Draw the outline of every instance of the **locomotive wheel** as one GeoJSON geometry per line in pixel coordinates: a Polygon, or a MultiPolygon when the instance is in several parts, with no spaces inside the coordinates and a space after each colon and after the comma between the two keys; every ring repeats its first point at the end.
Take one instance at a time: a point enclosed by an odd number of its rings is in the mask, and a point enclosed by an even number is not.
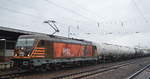
{"type": "Polygon", "coordinates": [[[61,67],[60,66],[56,66],[55,65],[54,70],[56,70],[56,71],[61,69],[61,67]]]}
{"type": "Polygon", "coordinates": [[[49,70],[47,71],[52,70],[51,65],[49,64],[46,65],[46,70],[49,70]]]}
{"type": "Polygon", "coordinates": [[[47,71],[47,69],[46,65],[41,65],[43,66],[39,66],[41,67],[39,68],[41,72],[43,72],[47,71]]]}
{"type": "Polygon", "coordinates": [[[40,71],[40,67],[35,67],[35,71],[40,71]]]}

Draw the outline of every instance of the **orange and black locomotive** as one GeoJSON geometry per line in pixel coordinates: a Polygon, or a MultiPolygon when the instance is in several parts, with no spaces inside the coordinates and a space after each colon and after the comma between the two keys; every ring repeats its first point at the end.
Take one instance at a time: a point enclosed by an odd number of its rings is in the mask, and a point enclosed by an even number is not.
{"type": "Polygon", "coordinates": [[[23,35],[21,36],[20,36],[17,42],[15,50],[15,54],[12,60],[14,61],[14,66],[23,69],[39,69],[43,70],[45,69],[49,69],[58,65],[61,66],[59,65],[63,66],[67,64],[80,64],[86,61],[88,62],[92,61],[96,61],[98,59],[96,58],[95,57],[96,47],[91,43],[93,42],[82,40],[70,38],[60,37],[56,36],[40,35],[23,35]]]}

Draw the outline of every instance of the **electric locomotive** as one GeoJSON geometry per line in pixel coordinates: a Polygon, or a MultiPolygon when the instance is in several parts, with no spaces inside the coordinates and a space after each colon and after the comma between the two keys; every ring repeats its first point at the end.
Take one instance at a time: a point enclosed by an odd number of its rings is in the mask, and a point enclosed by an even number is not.
{"type": "Polygon", "coordinates": [[[40,35],[22,35],[18,38],[17,43],[15,49],[15,54],[12,60],[14,61],[14,67],[20,68],[23,69],[35,69],[46,70],[57,67],[58,66],[63,66],[69,64],[80,64],[86,62],[88,62],[97,61],[96,54],[96,46],[93,45],[92,42],[83,40],[76,39],[63,37],[58,36],[40,35]]]}

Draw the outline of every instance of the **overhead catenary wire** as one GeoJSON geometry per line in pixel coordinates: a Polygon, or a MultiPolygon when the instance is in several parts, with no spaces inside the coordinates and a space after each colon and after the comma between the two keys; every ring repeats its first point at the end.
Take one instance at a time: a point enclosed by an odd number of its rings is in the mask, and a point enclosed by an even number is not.
{"type": "MultiPolygon", "coordinates": [[[[18,11],[18,10],[12,9],[8,7],[9,8],[2,6],[0,8],[3,7],[3,9],[6,9],[7,10],[14,13],[19,13],[19,14],[27,15],[27,16],[30,16],[34,18],[37,18],[37,19],[44,19],[45,20],[45,18],[48,18],[43,16],[38,16],[31,13],[28,13],[28,12],[22,12],[22,11],[18,11]],[[7,8],[7,9],[6,8],[7,8]]],[[[87,17],[85,15],[83,15],[80,13],[68,8],[64,7],[67,10],[69,10],[70,11],[71,10],[73,14],[75,12],[75,15],[76,13],[78,14],[78,13],[81,15],[77,15],[85,18],[84,19],[88,19],[88,20],[91,18],[87,17]],[[89,19],[88,19],[89,18],[89,19]]],[[[39,10],[33,7],[30,6],[24,6],[25,7],[31,8],[34,9],[38,11],[39,10]]],[[[100,24],[99,27],[101,27],[101,22],[99,22],[100,24]]],[[[62,6],[63,9],[63,6],[62,5],[59,5],[59,6],[62,6]]],[[[146,17],[143,15],[145,17],[146,20],[145,21],[147,20],[146,17]]],[[[50,0],[46,0],[46,1],[50,1],[50,0]]],[[[87,9],[85,9],[85,12],[87,9]]],[[[104,22],[104,25],[106,21],[104,22]]],[[[110,23],[110,24],[113,24],[113,23],[110,23]]],[[[70,19],[72,19],[71,17],[70,19]]],[[[119,22],[118,24],[120,24],[119,22]]],[[[83,10],[84,10],[84,7],[83,10]]],[[[81,22],[80,20],[79,21],[81,22]]],[[[142,12],[141,12],[143,14],[142,12]]],[[[91,13],[91,14],[93,14],[91,13]]],[[[11,1],[11,0],[10,0],[11,1]]],[[[55,2],[54,2],[55,3],[55,2]]],[[[58,5],[58,4],[57,5],[58,5]]],[[[41,14],[42,15],[42,14],[41,14]]],[[[65,18],[65,17],[64,17],[65,18]]],[[[75,20],[75,19],[74,19],[75,20]]]]}
{"type": "Polygon", "coordinates": [[[82,5],[78,3],[73,1],[74,0],[69,0],[78,6],[81,7],[79,8],[87,12],[100,19],[104,19],[105,18],[101,17],[95,13],[96,12],[91,11],[85,7],[81,6],[82,5]]]}
{"type": "Polygon", "coordinates": [[[55,2],[48,0],[44,0],[47,2],[50,4],[51,4],[57,7],[65,10],[66,11],[76,15],[81,17],[85,19],[91,20],[97,22],[97,21],[92,18],[90,18],[79,13],[71,9],[65,7],[57,4],[55,2]]]}
{"type": "MultiPolygon", "coordinates": [[[[68,8],[66,8],[62,6],[57,4],[54,2],[49,0],[44,0],[52,4],[57,7],[61,8],[74,14],[76,14],[79,15],[77,12],[75,12],[75,11],[68,8]]],[[[85,11],[87,11],[87,9],[84,9],[85,11]]],[[[80,15],[81,16],[83,17],[82,15],[80,15]]],[[[112,25],[112,22],[111,22],[112,25]]],[[[83,8],[82,8],[83,9],[83,8]]],[[[87,17],[86,17],[87,18],[87,17]]]]}
{"type": "Polygon", "coordinates": [[[139,6],[135,0],[132,0],[133,3],[135,7],[144,20],[147,24],[148,21],[143,13],[139,7],[139,6]]]}
{"type": "MultiPolygon", "coordinates": [[[[11,11],[18,13],[19,13],[30,16],[40,19],[44,18],[42,19],[49,18],[45,16],[41,14],[39,14],[43,16],[35,16],[35,15],[24,12],[20,12],[16,10],[12,10],[12,8],[11,11]]],[[[39,11],[39,10],[33,7],[29,6],[24,6],[34,10],[39,11]]],[[[8,1],[11,2],[16,3],[17,1],[12,0],[8,1]]],[[[76,20],[79,21],[81,22],[81,20],[76,20]]],[[[89,11],[87,9],[84,10],[89,11]]],[[[9,9],[10,12],[10,9],[8,8],[6,9],[9,9]]],[[[68,18],[71,19],[73,18],[68,18]]],[[[19,5],[21,5],[20,3],[19,5]]],[[[63,18],[65,18],[64,16],[63,18]]],[[[73,20],[75,20],[74,18],[73,20]]],[[[4,7],[3,6],[3,8],[4,8],[4,7]]]]}
{"type": "Polygon", "coordinates": [[[9,4],[10,2],[16,4],[17,2],[17,5],[20,5],[29,9],[35,10],[35,11],[39,12],[39,16],[37,17],[42,17],[38,19],[44,18],[42,19],[51,19],[52,17],[49,18],[49,17],[43,15],[39,9],[37,8],[31,7],[33,6],[25,5],[14,0],[9,0],[9,4]]]}
{"type": "MultiPolygon", "coordinates": [[[[86,7],[81,7],[78,3],[77,5],[79,5],[82,9],[83,10],[88,11],[88,9],[84,8],[86,7]]],[[[30,8],[31,8],[37,11],[39,10],[30,6],[24,6],[30,8]]],[[[9,0],[9,2],[13,2],[16,3],[18,1],[13,0],[9,0]]],[[[136,2],[134,1],[136,0],[133,0],[137,8],[139,9],[139,7],[138,7],[136,2]]],[[[141,10],[140,12],[142,13],[141,10]]],[[[46,0],[48,1],[50,0],[46,0]]],[[[89,12],[90,12],[91,11],[89,11],[89,12]]],[[[27,13],[27,15],[28,15],[28,14],[27,13]]],[[[145,16],[144,15],[144,17],[145,17],[145,16]]]]}
{"type": "Polygon", "coordinates": [[[15,13],[21,14],[29,16],[40,19],[45,19],[43,18],[29,13],[19,11],[5,7],[4,7],[0,5],[0,7],[1,9],[9,11],[15,13]]]}
{"type": "MultiPolygon", "coordinates": [[[[32,18],[38,19],[42,21],[41,22],[46,19],[43,17],[37,16],[33,14],[28,13],[19,11],[5,7],[0,5],[0,9],[1,9],[14,13],[23,15],[30,16],[32,18]]],[[[29,25],[30,24],[27,25],[23,24],[13,23],[13,27],[14,25],[18,27],[19,25],[19,27],[22,26],[31,26],[33,24],[29,25]]],[[[8,25],[7,24],[7,26],[8,26],[8,25]]]]}
{"type": "MultiPolygon", "coordinates": [[[[21,4],[18,2],[14,0],[9,0],[9,2],[15,3],[19,3],[17,4],[25,7],[26,7],[30,9],[32,9],[38,12],[40,11],[38,9],[28,5],[21,4]]],[[[68,18],[69,19],[79,22],[86,22],[88,21],[84,21],[71,18],[68,18]]],[[[45,16],[41,14],[39,14],[43,16],[40,17],[47,18],[49,18],[45,16]]],[[[89,10],[88,12],[88,9],[85,10],[89,13],[90,12],[93,16],[93,12],[92,14],[89,10]]],[[[65,18],[65,21],[67,19],[66,17],[62,17],[60,18],[65,18]]],[[[91,21],[91,18],[87,18],[89,17],[85,18],[86,19],[90,19],[91,21]]],[[[98,17],[95,13],[94,15],[96,15],[98,17]]],[[[79,6],[81,5],[76,5],[79,6]]],[[[84,8],[83,7],[83,9],[84,9],[84,8]]],[[[76,11],[75,10],[75,12],[76,12],[76,11]]],[[[83,15],[82,14],[82,16],[83,16],[83,15]]]]}
{"type": "MultiPolygon", "coordinates": [[[[25,5],[14,0],[11,0],[8,2],[13,3],[19,3],[16,5],[20,5],[26,7],[30,9],[32,9],[38,12],[40,11],[38,9],[28,5],[25,5]]],[[[37,17],[42,17],[38,19],[44,18],[48,18],[44,16],[45,15],[39,14],[43,16],[39,16],[37,17]]],[[[72,19],[79,22],[81,22],[81,20],[78,20],[72,19]]],[[[16,12],[19,13],[21,12],[16,12]]],[[[68,18],[71,19],[73,18],[68,18]]],[[[31,16],[30,14],[29,16],[31,16]]],[[[66,18],[65,16],[64,18],[66,18]]]]}

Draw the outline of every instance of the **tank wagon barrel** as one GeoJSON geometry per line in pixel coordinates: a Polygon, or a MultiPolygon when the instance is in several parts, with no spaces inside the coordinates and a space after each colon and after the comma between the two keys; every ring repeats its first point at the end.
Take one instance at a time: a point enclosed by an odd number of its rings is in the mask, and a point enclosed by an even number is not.
{"type": "Polygon", "coordinates": [[[130,58],[134,56],[135,54],[135,49],[130,47],[117,45],[105,43],[100,43],[102,44],[97,43],[96,45],[97,49],[97,53],[100,59],[101,57],[103,60],[103,58],[112,60],[115,59],[119,59],[130,58]]]}

